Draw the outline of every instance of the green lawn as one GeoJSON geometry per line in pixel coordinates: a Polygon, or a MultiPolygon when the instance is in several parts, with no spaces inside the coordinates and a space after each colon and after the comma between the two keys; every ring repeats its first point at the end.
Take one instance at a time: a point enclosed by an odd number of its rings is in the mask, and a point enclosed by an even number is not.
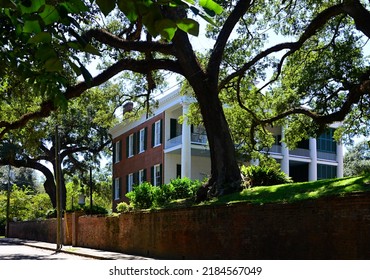
{"type": "Polygon", "coordinates": [[[309,199],[315,199],[327,196],[343,196],[347,194],[365,192],[370,191],[370,174],[354,177],[349,177],[337,179],[321,180],[313,182],[299,183],[279,185],[267,187],[257,187],[246,189],[241,192],[223,196],[212,200],[206,203],[207,205],[222,204],[227,204],[241,202],[247,202],[255,204],[274,203],[289,203],[309,199]]]}

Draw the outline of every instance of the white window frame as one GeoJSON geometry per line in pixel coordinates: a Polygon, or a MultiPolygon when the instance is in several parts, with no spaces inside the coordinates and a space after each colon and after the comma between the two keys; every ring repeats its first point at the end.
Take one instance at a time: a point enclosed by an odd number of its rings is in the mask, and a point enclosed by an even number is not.
{"type": "Polygon", "coordinates": [[[162,178],[161,177],[160,171],[161,172],[160,164],[156,165],[154,167],[154,179],[153,177],[154,186],[159,186],[158,178],[162,178]],[[159,177],[158,175],[159,172],[159,177]]]}
{"type": "Polygon", "coordinates": [[[144,181],[144,169],[140,169],[142,170],[139,170],[138,175],[138,184],[142,184],[144,181]]]}
{"type": "Polygon", "coordinates": [[[145,134],[145,128],[144,128],[140,130],[139,135],[139,153],[145,152],[145,139],[146,135],[145,134]]]}
{"type": "Polygon", "coordinates": [[[129,173],[131,174],[128,174],[127,187],[127,192],[131,192],[133,189],[134,180],[134,176],[133,173],[129,173]]]}
{"type": "Polygon", "coordinates": [[[159,120],[160,121],[155,122],[155,127],[154,125],[155,130],[154,135],[154,147],[161,145],[161,121],[159,120]]]}
{"type": "Polygon", "coordinates": [[[128,157],[133,157],[134,155],[134,135],[132,134],[130,134],[128,138],[128,157]]]}
{"type": "Polygon", "coordinates": [[[116,143],[115,141],[115,162],[113,163],[117,163],[120,162],[121,158],[121,154],[119,153],[123,152],[121,150],[121,141],[117,141],[116,143]]]}
{"type": "Polygon", "coordinates": [[[120,189],[119,191],[120,183],[120,179],[118,176],[116,179],[115,177],[114,184],[114,198],[115,200],[119,200],[120,198],[119,193],[120,195],[120,189]]]}

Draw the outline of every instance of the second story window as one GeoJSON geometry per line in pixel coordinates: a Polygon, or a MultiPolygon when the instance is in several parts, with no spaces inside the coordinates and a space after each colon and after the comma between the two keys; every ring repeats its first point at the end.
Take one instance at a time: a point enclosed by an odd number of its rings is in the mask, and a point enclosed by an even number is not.
{"type": "Polygon", "coordinates": [[[118,141],[114,143],[113,150],[113,163],[118,163],[122,158],[121,159],[122,151],[122,142],[120,141],[118,141]]]}
{"type": "Polygon", "coordinates": [[[156,122],[152,125],[152,146],[155,147],[160,145],[162,141],[162,130],[161,125],[162,121],[160,120],[156,122]]]}
{"type": "Polygon", "coordinates": [[[127,141],[127,157],[132,157],[134,154],[134,134],[132,134],[128,136],[127,141]]]}
{"type": "Polygon", "coordinates": [[[148,129],[144,128],[139,131],[139,153],[141,153],[145,151],[146,149],[146,137],[147,139],[146,135],[147,130],[148,129]]]}

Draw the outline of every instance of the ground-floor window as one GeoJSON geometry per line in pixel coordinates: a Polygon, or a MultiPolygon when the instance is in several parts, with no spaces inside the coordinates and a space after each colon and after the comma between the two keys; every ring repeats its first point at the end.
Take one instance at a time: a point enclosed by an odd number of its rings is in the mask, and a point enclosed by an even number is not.
{"type": "Polygon", "coordinates": [[[336,178],[337,176],[337,168],[336,166],[319,164],[317,166],[317,179],[325,179],[336,178]]]}
{"type": "Polygon", "coordinates": [[[114,199],[116,200],[120,199],[121,193],[121,178],[115,178],[114,183],[114,199]]]}

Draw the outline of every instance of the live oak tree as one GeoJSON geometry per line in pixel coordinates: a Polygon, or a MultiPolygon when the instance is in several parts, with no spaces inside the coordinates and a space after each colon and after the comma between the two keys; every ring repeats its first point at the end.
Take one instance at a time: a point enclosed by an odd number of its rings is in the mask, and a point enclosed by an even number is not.
{"type": "Polygon", "coordinates": [[[221,95],[233,95],[235,101],[251,118],[250,126],[252,135],[256,128],[284,123],[301,130],[300,122],[309,130],[316,131],[335,121],[343,121],[347,117],[364,116],[368,108],[369,78],[368,61],[361,51],[370,35],[370,14],[366,3],[358,0],[328,1],[304,0],[270,1],[256,0],[222,1],[200,0],[146,0],[84,1],[79,0],[61,1],[31,0],[14,2],[3,0],[1,6],[2,37],[1,62],[20,76],[35,89],[34,95],[41,97],[39,106],[17,118],[0,120],[0,137],[17,128],[24,126],[29,120],[49,115],[59,104],[54,101],[68,100],[78,97],[87,89],[104,83],[122,71],[132,71],[146,76],[148,95],[156,87],[152,74],[159,71],[170,71],[182,76],[190,86],[198,102],[207,133],[211,155],[211,177],[207,186],[211,195],[219,195],[239,190],[240,173],[235,154],[235,147],[223,109],[221,95]],[[203,64],[188,37],[199,33],[199,15],[211,24],[207,34],[215,40],[207,55],[207,61],[203,64]],[[111,57],[111,63],[106,63],[103,71],[94,77],[88,73],[82,54],[111,57]],[[246,101],[251,96],[259,97],[271,96],[266,109],[256,112],[253,103],[246,101]],[[66,76],[66,69],[72,69],[76,74],[84,76],[84,81],[72,84],[66,76]],[[104,17],[96,17],[101,13],[107,17],[114,17],[117,25],[104,26],[104,17]],[[282,38],[280,42],[274,42],[277,37],[282,38]]]}
{"type": "Polygon", "coordinates": [[[78,174],[81,178],[83,173],[88,173],[89,167],[93,165],[95,170],[99,166],[101,157],[108,154],[111,141],[107,130],[115,123],[116,119],[112,113],[116,105],[111,100],[119,96],[114,87],[108,86],[105,90],[98,88],[87,91],[78,99],[72,100],[67,108],[52,113],[49,117],[30,121],[24,127],[13,131],[4,136],[0,144],[0,165],[8,165],[33,169],[42,173],[44,177],[44,189],[49,196],[54,207],[56,206],[56,180],[55,175],[58,167],[61,171],[61,188],[62,206],[65,210],[66,196],[65,175],[78,174]],[[56,141],[59,141],[59,167],[56,160],[56,141]]]}

